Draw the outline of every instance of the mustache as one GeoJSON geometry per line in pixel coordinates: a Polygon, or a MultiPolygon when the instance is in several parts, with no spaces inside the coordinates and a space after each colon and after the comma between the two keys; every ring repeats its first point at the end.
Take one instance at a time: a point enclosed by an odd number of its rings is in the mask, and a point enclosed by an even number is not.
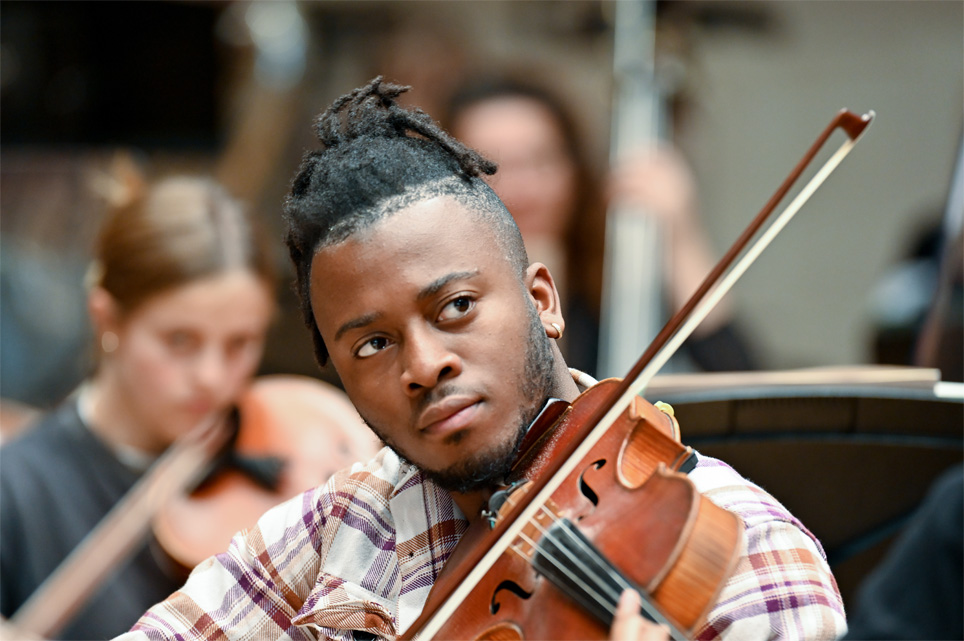
{"type": "Polygon", "coordinates": [[[454,382],[444,382],[430,389],[418,399],[415,404],[415,416],[420,415],[427,407],[444,399],[449,396],[463,395],[468,396],[479,395],[477,391],[472,391],[454,382]]]}

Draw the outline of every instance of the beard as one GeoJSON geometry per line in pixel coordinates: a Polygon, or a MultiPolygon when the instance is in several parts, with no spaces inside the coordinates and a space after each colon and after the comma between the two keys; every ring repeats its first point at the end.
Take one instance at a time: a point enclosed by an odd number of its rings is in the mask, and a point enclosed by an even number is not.
{"type": "MultiPolygon", "coordinates": [[[[462,493],[475,491],[501,484],[508,474],[515,460],[519,447],[531,424],[548,400],[552,389],[554,360],[547,337],[534,307],[530,306],[528,335],[526,342],[523,380],[519,382],[523,400],[520,410],[520,419],[513,435],[502,442],[494,444],[486,450],[475,452],[461,461],[441,470],[434,470],[422,465],[416,464],[425,476],[447,491],[462,493]]],[[[399,448],[387,435],[387,430],[383,429],[362,417],[371,430],[403,460],[414,463],[413,459],[399,448]]],[[[443,397],[455,391],[442,386],[424,399],[426,403],[434,398],[443,397]]],[[[459,432],[450,437],[450,442],[456,444],[462,439],[463,433],[459,432]]]]}

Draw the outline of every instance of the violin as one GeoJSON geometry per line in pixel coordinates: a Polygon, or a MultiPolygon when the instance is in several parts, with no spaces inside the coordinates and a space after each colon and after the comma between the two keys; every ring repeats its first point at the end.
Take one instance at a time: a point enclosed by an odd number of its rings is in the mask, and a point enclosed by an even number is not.
{"type": "MultiPolygon", "coordinates": [[[[678,425],[672,415],[637,397],[534,517],[521,532],[510,553],[504,554],[437,635],[447,639],[522,639],[605,638],[621,591],[633,587],[642,595],[645,616],[668,627],[675,638],[690,638],[708,613],[739,558],[743,534],[743,520],[700,495],[686,474],[695,464],[695,453],[679,441],[678,425]],[[494,615],[490,621],[472,614],[482,605],[494,615]],[[526,616],[528,611],[538,613],[553,612],[553,616],[526,616]],[[619,568],[609,560],[619,558],[619,568]]],[[[532,480],[543,477],[566,443],[581,439],[591,413],[599,408],[620,382],[610,378],[588,389],[570,404],[555,400],[533,424],[514,466],[509,489],[492,497],[485,521],[472,524],[437,580],[435,588],[444,592],[446,581],[454,581],[467,549],[483,547],[493,525],[518,504],[532,480]]]]}
{"type": "Polygon", "coordinates": [[[335,388],[313,378],[289,375],[273,375],[256,378],[239,399],[228,420],[229,438],[216,457],[211,470],[193,491],[177,495],[168,500],[153,519],[153,532],[159,546],[184,576],[203,559],[224,551],[234,533],[252,526],[262,514],[275,505],[304,491],[322,484],[335,472],[374,455],[379,446],[348,399],[335,388]]]}
{"type": "Polygon", "coordinates": [[[125,559],[152,531],[164,556],[158,560],[173,571],[185,574],[204,558],[225,550],[235,532],[250,527],[269,507],[325,482],[331,474],[355,461],[370,458],[380,447],[346,397],[329,384],[306,376],[274,375],[256,378],[239,398],[228,420],[221,419],[200,425],[177,439],[142,478],[15,613],[9,625],[25,634],[48,638],[58,632],[117,565],[125,559]]]}
{"type": "Polygon", "coordinates": [[[780,187],[704,281],[690,300],[669,320],[624,379],[602,381],[570,403],[551,401],[527,433],[507,486],[492,494],[482,518],[473,520],[436,581],[419,618],[404,632],[403,639],[443,638],[452,639],[605,638],[621,591],[631,587],[642,595],[642,615],[667,626],[673,639],[692,638],[699,630],[732,571],[743,547],[743,521],[700,495],[685,474],[693,464],[693,451],[679,443],[677,426],[668,427],[666,413],[639,396],[654,375],[849,152],[873,119],[873,112],[861,116],[841,110],[780,187]],[[761,230],[778,204],[838,127],[848,138],[768,228],[761,230]]]}

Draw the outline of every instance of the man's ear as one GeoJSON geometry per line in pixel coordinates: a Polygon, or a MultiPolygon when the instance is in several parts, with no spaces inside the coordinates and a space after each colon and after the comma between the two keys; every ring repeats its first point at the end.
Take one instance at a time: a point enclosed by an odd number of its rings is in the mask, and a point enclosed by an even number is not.
{"type": "Polygon", "coordinates": [[[565,322],[563,318],[560,297],[552,276],[549,270],[544,264],[536,262],[531,264],[527,269],[525,281],[528,293],[532,299],[542,324],[548,337],[555,339],[561,338],[565,327],[565,322]]]}

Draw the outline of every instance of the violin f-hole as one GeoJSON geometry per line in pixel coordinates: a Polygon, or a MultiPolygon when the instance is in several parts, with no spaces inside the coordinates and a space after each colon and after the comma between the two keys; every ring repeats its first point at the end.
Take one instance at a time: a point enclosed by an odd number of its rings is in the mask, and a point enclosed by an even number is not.
{"type": "MultiPolygon", "coordinates": [[[[600,469],[607,463],[606,459],[601,459],[594,462],[589,466],[579,475],[578,484],[581,493],[591,502],[594,507],[599,505],[599,496],[585,480],[585,475],[587,471],[600,469]]],[[[579,516],[577,520],[581,520],[584,516],[579,516]]]]}
{"type": "Polygon", "coordinates": [[[497,600],[500,592],[504,590],[512,593],[522,599],[527,599],[531,597],[533,593],[527,591],[514,581],[508,580],[504,580],[498,585],[493,593],[490,603],[490,614],[495,615],[502,606],[497,600]]]}

